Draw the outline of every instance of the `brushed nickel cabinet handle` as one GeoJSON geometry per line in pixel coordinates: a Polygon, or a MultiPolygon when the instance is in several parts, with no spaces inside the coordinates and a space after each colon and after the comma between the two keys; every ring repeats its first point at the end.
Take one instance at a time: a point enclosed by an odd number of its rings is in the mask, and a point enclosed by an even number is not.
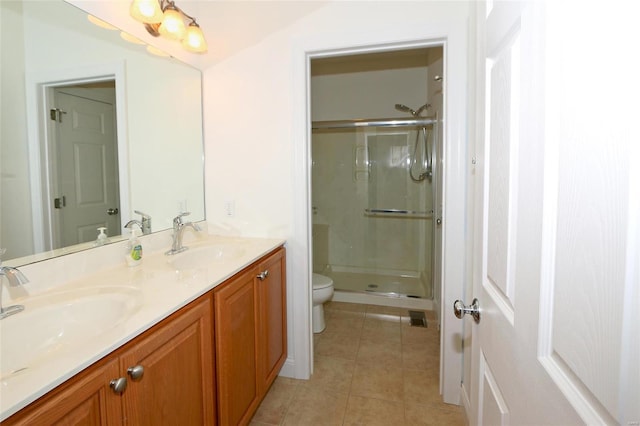
{"type": "Polygon", "coordinates": [[[125,377],[121,377],[116,379],[111,380],[110,384],[110,388],[112,389],[114,393],[118,394],[122,394],[125,390],[127,386],[127,380],[125,377]]]}
{"type": "Polygon", "coordinates": [[[144,374],[144,367],[141,365],[135,365],[137,366],[130,367],[127,369],[127,373],[131,378],[132,380],[137,381],[141,380],[144,374]]]}

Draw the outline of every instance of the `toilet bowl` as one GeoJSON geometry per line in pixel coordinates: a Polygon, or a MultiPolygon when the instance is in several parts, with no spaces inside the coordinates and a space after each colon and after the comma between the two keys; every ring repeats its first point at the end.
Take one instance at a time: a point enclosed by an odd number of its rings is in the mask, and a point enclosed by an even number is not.
{"type": "Polygon", "coordinates": [[[323,304],[331,299],[334,291],[332,279],[326,276],[314,273],[313,273],[312,278],[313,294],[312,299],[313,303],[312,314],[313,333],[321,333],[325,328],[325,324],[323,304]]]}

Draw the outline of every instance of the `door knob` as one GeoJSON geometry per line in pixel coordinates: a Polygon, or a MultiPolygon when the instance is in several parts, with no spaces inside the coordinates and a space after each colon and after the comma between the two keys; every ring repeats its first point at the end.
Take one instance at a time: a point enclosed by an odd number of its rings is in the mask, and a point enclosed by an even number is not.
{"type": "Polygon", "coordinates": [[[270,271],[266,270],[257,275],[257,278],[263,281],[268,277],[270,271]]]}
{"type": "Polygon", "coordinates": [[[442,219],[441,218],[437,218],[436,220],[436,224],[439,225],[443,224],[442,223],[442,219]]]}
{"type": "Polygon", "coordinates": [[[479,303],[477,298],[474,298],[470,306],[465,306],[463,302],[459,300],[455,300],[453,307],[455,316],[461,320],[465,314],[470,314],[473,318],[476,323],[479,323],[480,317],[479,303]]]}
{"type": "Polygon", "coordinates": [[[107,214],[110,215],[117,215],[119,213],[119,209],[117,208],[111,208],[107,209],[107,214]]]}

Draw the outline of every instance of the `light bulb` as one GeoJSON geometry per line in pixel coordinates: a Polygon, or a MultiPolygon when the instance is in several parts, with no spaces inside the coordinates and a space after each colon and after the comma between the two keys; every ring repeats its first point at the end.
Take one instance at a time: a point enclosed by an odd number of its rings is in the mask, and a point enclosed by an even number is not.
{"type": "Polygon", "coordinates": [[[158,23],[162,21],[163,15],[160,5],[157,0],[133,0],[130,7],[130,15],[137,20],[144,23],[158,23]]]}
{"type": "Polygon", "coordinates": [[[199,53],[205,53],[207,50],[207,44],[204,38],[204,34],[198,25],[194,22],[189,24],[186,30],[186,34],[182,42],[183,47],[187,50],[192,52],[199,53]]]}
{"type": "Polygon", "coordinates": [[[160,26],[158,30],[160,34],[170,39],[175,40],[181,40],[184,38],[186,31],[183,19],[181,13],[177,10],[173,8],[168,7],[164,12],[164,17],[160,26]]]}

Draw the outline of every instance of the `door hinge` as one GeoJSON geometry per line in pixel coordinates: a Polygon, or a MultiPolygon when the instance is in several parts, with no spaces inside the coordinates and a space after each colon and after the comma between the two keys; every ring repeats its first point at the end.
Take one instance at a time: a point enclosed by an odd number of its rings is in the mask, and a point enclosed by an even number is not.
{"type": "Polygon", "coordinates": [[[55,109],[50,109],[50,119],[53,121],[57,121],[61,123],[62,121],[62,114],[66,114],[68,112],[62,110],[58,108],[53,108],[55,109]]]}
{"type": "Polygon", "coordinates": [[[54,199],[54,206],[56,209],[60,209],[66,206],[66,198],[67,197],[63,196],[62,197],[54,199]]]}

